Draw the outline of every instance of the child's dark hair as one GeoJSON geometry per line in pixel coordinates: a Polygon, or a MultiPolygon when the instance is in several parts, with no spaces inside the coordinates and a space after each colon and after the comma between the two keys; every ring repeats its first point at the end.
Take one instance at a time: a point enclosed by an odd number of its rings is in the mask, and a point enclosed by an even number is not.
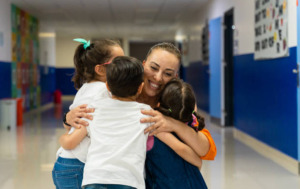
{"type": "Polygon", "coordinates": [[[197,112],[194,111],[196,100],[192,87],[187,83],[186,83],[179,79],[172,79],[171,81],[167,83],[163,90],[162,90],[159,98],[160,106],[156,109],[162,113],[162,114],[166,115],[183,122],[189,122],[193,121],[193,117],[192,115],[193,113],[196,117],[199,124],[197,130],[202,130],[205,126],[204,118],[200,116],[197,112]]]}
{"type": "Polygon", "coordinates": [[[98,40],[90,44],[90,46],[85,49],[84,48],[83,44],[80,44],[77,48],[75,52],[74,59],[75,73],[73,77],[72,76],[72,80],[74,83],[74,88],[79,89],[84,83],[92,81],[95,77],[96,75],[95,70],[95,66],[98,65],[105,63],[110,60],[112,56],[111,52],[111,48],[115,46],[120,46],[120,43],[117,41],[108,39],[104,39],[102,40],[98,40]]]}
{"type": "Polygon", "coordinates": [[[112,62],[113,63],[108,64],[106,68],[106,76],[108,87],[109,87],[112,94],[118,97],[128,97],[136,95],[137,92],[140,85],[143,81],[143,77],[144,71],[141,61],[133,57],[124,56],[120,56],[115,58],[112,62]]]}

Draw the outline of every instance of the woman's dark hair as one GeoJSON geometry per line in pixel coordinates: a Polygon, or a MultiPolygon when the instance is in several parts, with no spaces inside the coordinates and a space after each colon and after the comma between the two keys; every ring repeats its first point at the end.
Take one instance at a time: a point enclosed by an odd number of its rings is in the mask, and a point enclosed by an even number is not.
{"type": "Polygon", "coordinates": [[[176,46],[171,43],[165,42],[161,42],[163,43],[159,43],[151,47],[151,48],[148,52],[146,56],[146,59],[144,60],[148,60],[147,59],[151,54],[153,50],[157,49],[161,49],[166,51],[170,53],[175,55],[178,59],[180,62],[181,58],[181,54],[179,50],[176,46]]]}
{"type": "Polygon", "coordinates": [[[111,52],[111,48],[115,46],[120,46],[120,43],[118,41],[106,39],[102,39],[104,40],[98,40],[90,44],[90,46],[85,49],[84,50],[83,44],[80,44],[77,48],[74,55],[74,59],[75,73],[73,77],[72,76],[72,80],[76,89],[79,89],[84,83],[89,82],[94,79],[96,75],[95,70],[95,66],[101,64],[105,63],[110,60],[112,56],[111,52]]]}
{"type": "Polygon", "coordinates": [[[196,100],[192,87],[187,83],[186,83],[179,79],[175,78],[176,79],[173,79],[165,85],[164,89],[161,91],[159,99],[160,106],[156,109],[166,116],[169,116],[180,121],[185,122],[191,122],[193,119],[192,113],[196,116],[199,123],[198,130],[202,130],[205,126],[204,118],[200,116],[197,112],[194,112],[195,104],[196,104],[196,100]]]}
{"type": "Polygon", "coordinates": [[[136,95],[139,87],[143,80],[144,69],[141,61],[133,57],[124,56],[120,56],[115,58],[112,62],[113,63],[108,64],[106,68],[106,76],[108,87],[109,87],[112,94],[118,97],[128,97],[136,95]]]}

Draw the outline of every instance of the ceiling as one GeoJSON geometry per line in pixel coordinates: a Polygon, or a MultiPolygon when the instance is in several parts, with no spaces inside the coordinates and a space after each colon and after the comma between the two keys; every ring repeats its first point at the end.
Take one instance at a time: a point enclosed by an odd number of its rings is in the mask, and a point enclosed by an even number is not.
{"type": "Polygon", "coordinates": [[[50,28],[54,30],[58,36],[87,36],[96,38],[103,37],[113,37],[133,39],[173,39],[179,26],[185,22],[187,22],[195,15],[208,0],[11,0],[15,5],[33,15],[39,19],[41,24],[46,28],[50,28]]]}

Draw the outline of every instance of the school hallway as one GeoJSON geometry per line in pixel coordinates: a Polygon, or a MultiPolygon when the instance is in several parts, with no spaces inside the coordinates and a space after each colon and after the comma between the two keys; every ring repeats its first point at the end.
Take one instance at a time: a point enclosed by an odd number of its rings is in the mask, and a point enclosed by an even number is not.
{"type": "Polygon", "coordinates": [[[162,42],[170,42],[179,49],[181,56],[178,77],[191,85],[195,93],[198,109],[206,118],[206,125],[216,143],[217,155],[214,161],[203,161],[201,172],[209,189],[300,189],[300,11],[299,0],[100,0],[56,0],[52,1],[40,0],[0,0],[0,189],[43,189],[54,188],[51,173],[59,145],[59,137],[64,133],[62,115],[67,111],[77,91],[72,80],[75,70],[73,58],[79,43],[72,39],[83,38],[92,43],[102,39],[117,39],[126,56],[131,56],[143,61],[152,46],[162,42]]]}
{"type": "MultiPolygon", "coordinates": [[[[0,158],[0,189],[51,189],[55,188],[52,181],[51,173],[55,159],[56,152],[59,147],[58,140],[59,136],[65,132],[62,126],[62,112],[67,111],[71,101],[64,101],[62,105],[53,106],[43,111],[37,111],[25,114],[23,126],[9,129],[1,128],[0,135],[0,149],[1,153],[0,158]]],[[[206,121],[207,127],[215,141],[218,152],[214,161],[203,161],[203,166],[201,171],[209,189],[296,189],[300,188],[300,177],[288,171],[279,165],[261,155],[233,137],[233,128],[224,128],[213,124],[208,121],[210,117],[206,117],[206,121]]]]}

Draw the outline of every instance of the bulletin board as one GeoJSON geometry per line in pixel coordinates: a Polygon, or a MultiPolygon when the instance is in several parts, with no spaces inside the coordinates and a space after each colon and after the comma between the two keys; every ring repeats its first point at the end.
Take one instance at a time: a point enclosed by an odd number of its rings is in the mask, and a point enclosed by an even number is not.
{"type": "Polygon", "coordinates": [[[12,97],[17,98],[22,97],[24,101],[24,109],[29,110],[35,108],[39,105],[40,88],[39,83],[39,47],[38,28],[39,24],[37,19],[23,10],[19,8],[14,5],[11,5],[11,12],[12,34],[12,87],[12,97]]]}
{"type": "Polygon", "coordinates": [[[288,19],[287,17],[288,13],[287,0],[256,0],[255,3],[255,49],[254,58],[255,60],[264,59],[269,59],[282,57],[289,56],[288,39],[288,19]]]}

